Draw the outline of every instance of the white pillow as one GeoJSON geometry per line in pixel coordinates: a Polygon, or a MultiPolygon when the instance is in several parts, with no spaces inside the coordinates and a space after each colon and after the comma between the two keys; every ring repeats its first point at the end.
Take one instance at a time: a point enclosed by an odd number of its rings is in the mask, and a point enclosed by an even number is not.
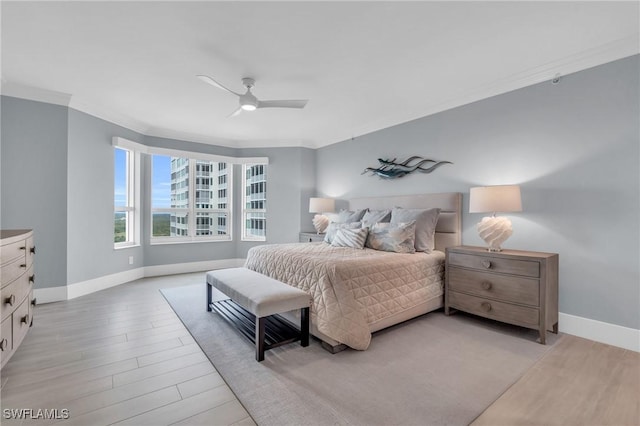
{"type": "Polygon", "coordinates": [[[333,239],[331,245],[337,247],[350,247],[359,249],[363,249],[366,241],[369,229],[367,228],[352,229],[348,228],[341,228],[337,230],[336,236],[333,239]]]}
{"type": "Polygon", "coordinates": [[[392,210],[391,221],[392,224],[405,223],[412,221],[416,221],[415,232],[415,250],[421,252],[430,253],[434,250],[435,242],[435,234],[436,226],[440,212],[440,208],[426,209],[411,209],[395,208],[392,210]]]}
{"type": "Polygon", "coordinates": [[[337,233],[338,229],[346,228],[352,229],[361,228],[361,222],[341,223],[331,222],[327,228],[326,231],[324,242],[331,244],[334,238],[337,233]]]}
{"type": "Polygon", "coordinates": [[[410,221],[412,222],[395,224],[387,223],[378,223],[371,228],[367,237],[366,246],[376,250],[403,253],[415,253],[414,243],[415,231],[415,221],[410,221]]]}

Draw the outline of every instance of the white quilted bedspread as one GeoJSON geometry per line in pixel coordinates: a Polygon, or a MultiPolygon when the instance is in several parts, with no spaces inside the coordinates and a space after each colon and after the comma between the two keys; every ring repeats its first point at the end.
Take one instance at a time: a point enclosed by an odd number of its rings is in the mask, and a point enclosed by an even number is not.
{"type": "Polygon", "coordinates": [[[297,243],[258,246],[250,249],[245,266],[250,269],[309,292],[312,296],[311,319],[322,333],[355,349],[364,350],[368,348],[371,338],[369,324],[409,309],[443,294],[442,286],[444,271],[444,253],[436,251],[428,255],[423,253],[407,254],[392,253],[368,249],[363,250],[344,247],[333,247],[324,243],[297,243]]]}

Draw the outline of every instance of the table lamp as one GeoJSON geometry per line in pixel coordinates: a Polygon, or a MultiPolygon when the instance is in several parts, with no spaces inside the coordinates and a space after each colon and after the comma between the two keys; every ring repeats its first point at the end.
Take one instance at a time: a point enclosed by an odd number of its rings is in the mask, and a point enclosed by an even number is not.
{"type": "Polygon", "coordinates": [[[315,198],[311,197],[309,203],[309,213],[317,213],[313,219],[313,224],[318,234],[324,233],[324,232],[329,224],[329,218],[322,213],[335,212],[335,200],[328,198],[315,198]]]}
{"type": "Polygon", "coordinates": [[[501,244],[509,238],[513,232],[511,221],[506,217],[497,217],[495,212],[517,212],[522,211],[522,206],[520,188],[518,185],[501,185],[497,186],[474,187],[470,189],[469,213],[492,213],[492,216],[484,217],[477,225],[477,229],[480,236],[488,245],[488,251],[495,252],[501,251],[501,244]]]}

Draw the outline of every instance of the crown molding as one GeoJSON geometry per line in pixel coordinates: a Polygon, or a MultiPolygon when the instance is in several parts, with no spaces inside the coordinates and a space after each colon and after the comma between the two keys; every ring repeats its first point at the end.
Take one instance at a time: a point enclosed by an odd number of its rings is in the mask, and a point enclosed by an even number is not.
{"type": "Polygon", "coordinates": [[[65,93],[24,85],[17,83],[7,82],[3,77],[0,89],[0,93],[2,96],[6,96],[41,102],[68,107],[71,100],[72,95],[65,93]]]}
{"type": "Polygon", "coordinates": [[[30,100],[66,106],[147,136],[175,139],[234,148],[299,147],[303,147],[315,149],[352,139],[359,136],[404,123],[515,90],[550,80],[557,75],[564,76],[640,53],[640,33],[635,35],[598,46],[521,72],[462,93],[456,94],[446,101],[431,105],[417,111],[409,117],[398,114],[390,114],[383,118],[354,129],[349,129],[349,134],[323,141],[313,140],[275,140],[269,139],[248,141],[224,139],[211,135],[207,135],[150,126],[131,117],[96,105],[69,94],[3,81],[0,90],[0,94],[30,100]]]}

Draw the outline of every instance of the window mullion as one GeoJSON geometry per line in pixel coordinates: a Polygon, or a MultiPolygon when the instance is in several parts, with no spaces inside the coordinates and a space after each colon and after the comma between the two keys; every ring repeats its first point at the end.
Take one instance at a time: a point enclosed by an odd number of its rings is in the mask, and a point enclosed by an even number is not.
{"type": "Polygon", "coordinates": [[[197,160],[191,158],[189,161],[189,174],[188,197],[188,204],[189,210],[187,214],[188,236],[195,239],[196,233],[196,220],[197,215],[195,211],[195,201],[196,197],[195,188],[196,164],[197,160]]]}

